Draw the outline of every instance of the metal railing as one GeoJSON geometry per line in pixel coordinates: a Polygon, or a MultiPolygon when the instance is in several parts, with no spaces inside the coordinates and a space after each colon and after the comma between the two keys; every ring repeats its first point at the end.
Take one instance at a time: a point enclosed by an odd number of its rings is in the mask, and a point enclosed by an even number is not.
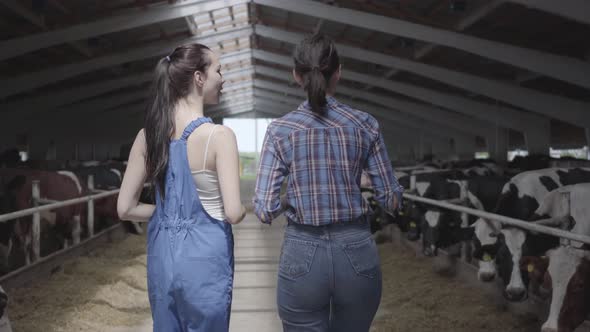
{"type": "MultiPolygon", "coordinates": [[[[590,245],[590,236],[575,233],[551,227],[545,226],[542,224],[553,224],[570,217],[566,216],[534,221],[526,221],[467,207],[453,203],[459,201],[456,199],[445,201],[441,201],[422,197],[409,193],[404,193],[403,197],[410,200],[424,203],[476,216],[482,218],[494,229],[494,225],[488,222],[490,219],[500,223],[524,229],[531,232],[535,232],[554,236],[572,241],[576,241],[590,245]]],[[[459,200],[463,200],[467,195],[465,181],[457,181],[462,182],[461,189],[461,196],[459,200]]],[[[410,192],[415,192],[415,188],[416,180],[413,174],[410,180],[410,192]]]]}
{"type": "MultiPolygon", "coordinates": [[[[87,185],[88,191],[94,194],[63,201],[57,201],[40,197],[40,180],[32,180],[32,203],[33,207],[26,209],[0,215],[0,223],[32,215],[33,216],[32,225],[32,257],[29,259],[33,262],[40,260],[40,252],[41,212],[43,212],[83,203],[87,203],[87,216],[88,238],[94,237],[94,201],[110,196],[118,194],[121,189],[115,189],[106,191],[102,190],[96,190],[94,186],[94,179],[93,175],[89,175],[87,185]]],[[[27,254],[27,264],[30,263],[28,258],[27,254]]],[[[145,183],[144,187],[150,185],[145,183]]],[[[74,245],[77,242],[75,238],[74,245]]]]}

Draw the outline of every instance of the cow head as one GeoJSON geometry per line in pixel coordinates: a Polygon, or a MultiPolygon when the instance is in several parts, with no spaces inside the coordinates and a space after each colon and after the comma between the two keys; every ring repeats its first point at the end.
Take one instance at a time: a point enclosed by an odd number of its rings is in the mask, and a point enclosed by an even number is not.
{"type": "Polygon", "coordinates": [[[500,276],[504,282],[505,288],[504,294],[507,299],[511,301],[522,301],[526,299],[528,295],[529,274],[525,266],[521,264],[522,257],[529,256],[540,256],[546,253],[550,249],[559,245],[559,239],[552,236],[541,234],[528,234],[523,230],[516,228],[506,228],[501,230],[501,236],[499,236],[499,248],[496,263],[500,276]]]}
{"type": "Polygon", "coordinates": [[[1,319],[4,315],[4,313],[8,303],[8,297],[6,293],[4,291],[0,285],[0,317],[1,319]]]}
{"type": "Polygon", "coordinates": [[[546,256],[525,256],[521,258],[521,263],[520,265],[521,271],[527,271],[529,280],[530,287],[535,293],[543,298],[548,298],[551,290],[551,280],[548,272],[549,258],[546,256]]]}
{"type": "Polygon", "coordinates": [[[424,215],[421,223],[423,246],[423,253],[427,256],[436,256],[439,248],[444,247],[442,248],[458,243],[465,238],[464,232],[461,228],[461,216],[458,212],[435,208],[430,208],[424,215]]]}
{"type": "MultiPolygon", "coordinates": [[[[459,213],[436,207],[429,206],[424,214],[421,225],[423,236],[423,253],[427,256],[436,256],[439,247],[444,247],[452,243],[451,229],[459,227],[461,222],[459,213]]],[[[461,184],[457,181],[448,180],[442,177],[433,177],[425,188],[426,188],[422,194],[423,197],[437,200],[446,200],[459,198],[461,193],[461,184]]]]}
{"type": "Polygon", "coordinates": [[[496,275],[496,269],[495,260],[499,249],[498,236],[493,226],[498,227],[499,226],[490,221],[479,218],[469,229],[473,229],[473,244],[474,246],[473,257],[479,260],[478,279],[485,282],[493,281],[496,275]]]}
{"type": "Polygon", "coordinates": [[[444,213],[439,209],[432,208],[427,210],[422,219],[421,225],[422,233],[423,231],[422,238],[423,254],[426,256],[436,256],[438,247],[437,247],[439,239],[439,228],[441,221],[441,217],[444,213]]]}
{"type": "Polygon", "coordinates": [[[542,327],[542,332],[572,332],[584,321],[590,311],[590,254],[586,251],[570,247],[562,246],[548,252],[549,260],[548,274],[550,275],[552,290],[552,298],[549,316],[547,320],[542,327]]]}
{"type": "Polygon", "coordinates": [[[421,220],[423,212],[423,208],[421,204],[413,202],[409,202],[405,206],[407,207],[403,213],[401,221],[406,226],[401,226],[402,229],[405,228],[408,230],[406,236],[409,241],[416,241],[420,238],[421,232],[421,220]]]}
{"type": "Polygon", "coordinates": [[[505,288],[503,294],[505,298],[511,301],[523,301],[527,298],[528,274],[521,273],[520,266],[520,261],[523,254],[523,249],[526,238],[526,233],[522,230],[515,228],[502,229],[498,237],[499,247],[496,258],[496,264],[498,269],[498,273],[504,283],[505,288]]]}

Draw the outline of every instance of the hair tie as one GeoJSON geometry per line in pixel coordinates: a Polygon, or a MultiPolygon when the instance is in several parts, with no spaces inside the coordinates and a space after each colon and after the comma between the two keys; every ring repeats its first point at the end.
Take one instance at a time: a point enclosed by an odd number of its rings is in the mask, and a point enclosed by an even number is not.
{"type": "Polygon", "coordinates": [[[169,55],[164,58],[169,62],[171,62],[170,56],[169,55]]]}

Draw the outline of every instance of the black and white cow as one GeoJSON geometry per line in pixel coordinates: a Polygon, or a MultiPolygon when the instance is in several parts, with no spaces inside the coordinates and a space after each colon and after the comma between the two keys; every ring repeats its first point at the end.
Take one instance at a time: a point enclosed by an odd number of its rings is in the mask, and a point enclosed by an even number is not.
{"type": "Polygon", "coordinates": [[[553,158],[547,155],[543,154],[532,154],[534,155],[522,156],[516,156],[512,161],[508,163],[508,168],[521,172],[544,169],[550,167],[550,163],[553,158]]]}
{"type": "MultiPolygon", "coordinates": [[[[406,237],[411,241],[417,241],[422,233],[421,231],[421,227],[424,221],[424,216],[430,207],[429,205],[414,201],[406,201],[403,206],[403,210],[400,211],[399,216],[395,221],[403,232],[407,232],[406,237]]],[[[433,182],[441,181],[440,179],[463,177],[462,173],[455,171],[425,170],[412,172],[411,176],[415,176],[416,181],[415,186],[416,194],[421,197],[425,197],[426,192],[433,182]]]]}
{"type": "Polygon", "coordinates": [[[0,285],[0,318],[2,318],[4,316],[5,310],[7,306],[8,302],[8,297],[6,293],[0,285]]]}
{"type": "Polygon", "coordinates": [[[494,160],[490,159],[472,159],[474,160],[454,161],[450,161],[443,164],[443,168],[448,170],[453,169],[457,169],[462,171],[467,175],[476,176],[493,175],[502,176],[504,171],[494,160]]]}
{"type": "MultiPolygon", "coordinates": [[[[521,173],[515,176],[505,185],[499,198],[494,213],[522,220],[530,220],[544,198],[550,191],[563,186],[578,183],[590,182],[590,169],[549,168],[521,173]]],[[[495,260],[498,273],[505,285],[504,296],[511,301],[521,301],[526,299],[529,279],[527,273],[522,273],[520,261],[523,256],[539,256],[557,245],[555,237],[541,234],[528,234],[522,229],[511,227],[503,227],[497,235],[498,247],[495,260]]],[[[485,224],[480,233],[489,236],[494,233],[494,229],[485,224]]]]}
{"type": "MultiPolygon", "coordinates": [[[[0,276],[10,271],[10,257],[14,245],[15,237],[15,233],[22,228],[18,220],[9,220],[5,222],[0,222],[0,276]]],[[[17,210],[17,192],[24,184],[26,180],[24,176],[17,176],[4,183],[0,183],[0,215],[9,213],[17,210]]]]}
{"type": "MultiPolygon", "coordinates": [[[[13,243],[14,226],[15,222],[14,220],[10,220],[5,222],[0,222],[0,275],[7,273],[10,269],[9,258],[12,251],[13,243]]],[[[11,202],[12,200],[9,194],[2,192],[0,195],[0,215],[8,213],[15,210],[11,206],[11,202]]]]}
{"type": "MultiPolygon", "coordinates": [[[[424,211],[423,217],[420,224],[420,228],[422,235],[423,253],[427,256],[437,255],[437,249],[440,247],[446,247],[457,240],[453,238],[451,230],[461,227],[461,221],[459,212],[444,209],[430,205],[423,205],[424,211]]],[[[457,178],[457,174],[448,173],[444,174],[432,174],[427,182],[417,182],[416,185],[421,197],[437,200],[445,200],[456,199],[460,197],[461,189],[461,182],[452,179],[457,178]]]]}
{"type": "MultiPolygon", "coordinates": [[[[444,179],[432,182],[425,194],[426,197],[431,197],[437,200],[444,200],[459,199],[463,185],[465,187],[467,206],[473,208],[486,211],[491,211],[495,205],[497,198],[508,179],[503,177],[491,176],[476,176],[463,180],[456,180],[444,179]]],[[[441,209],[437,209],[437,211],[430,211],[426,212],[422,228],[424,233],[423,240],[424,252],[428,255],[436,255],[437,249],[447,247],[459,243],[460,241],[470,239],[474,234],[476,229],[473,225],[477,218],[470,216],[467,221],[468,227],[462,223],[461,214],[457,212],[441,209]]],[[[475,254],[479,259],[479,253],[481,250],[481,244],[479,241],[476,245],[476,250],[475,254]]]]}
{"type": "Polygon", "coordinates": [[[21,158],[19,150],[16,148],[11,148],[6,150],[5,150],[0,153],[0,167],[15,167],[21,163],[21,158]]]}
{"type": "Polygon", "coordinates": [[[121,173],[117,170],[105,165],[97,165],[91,166],[82,167],[71,169],[81,181],[82,183],[87,184],[89,175],[93,175],[94,181],[95,189],[106,190],[110,190],[120,188],[121,182],[121,173]]]}
{"type": "Polygon", "coordinates": [[[410,174],[409,172],[395,171],[395,176],[401,186],[407,189],[410,188],[410,174]]]}
{"type": "Polygon", "coordinates": [[[375,193],[370,179],[366,172],[363,172],[361,176],[361,194],[367,205],[369,205],[369,212],[368,219],[371,231],[376,242],[379,243],[387,241],[391,241],[390,234],[388,227],[391,227],[394,221],[393,215],[386,211],[375,198],[375,193]]]}
{"type": "Polygon", "coordinates": [[[6,313],[6,309],[8,304],[8,297],[6,293],[2,288],[0,285],[0,332],[12,332],[12,329],[6,313]]]}
{"type": "MultiPolygon", "coordinates": [[[[122,180],[122,173],[119,168],[114,167],[116,164],[104,164],[94,161],[82,163],[82,167],[78,167],[72,170],[80,180],[85,191],[89,191],[87,186],[89,175],[92,175],[94,179],[94,189],[99,190],[111,190],[120,188],[122,180]]],[[[112,195],[95,201],[95,214],[97,231],[119,220],[117,213],[116,207],[118,195],[112,195]]],[[[135,222],[125,221],[121,221],[128,232],[134,234],[143,234],[142,226],[135,222]]]]}
{"type": "MultiPolygon", "coordinates": [[[[447,180],[451,180],[464,179],[465,177],[459,170],[450,170],[442,171],[438,170],[436,171],[419,171],[412,173],[415,177],[415,188],[417,196],[428,198],[441,200],[457,196],[460,191],[457,186],[447,186],[447,180]]],[[[396,221],[402,231],[407,231],[407,238],[412,241],[418,240],[421,234],[423,238],[439,237],[436,231],[433,233],[423,234],[424,230],[429,228],[424,226],[433,220],[438,220],[443,213],[440,208],[431,205],[413,201],[409,201],[404,204],[403,215],[396,221]]],[[[425,248],[425,255],[433,255],[429,250],[429,246],[425,248]]],[[[445,217],[448,213],[444,213],[445,217]]]]}

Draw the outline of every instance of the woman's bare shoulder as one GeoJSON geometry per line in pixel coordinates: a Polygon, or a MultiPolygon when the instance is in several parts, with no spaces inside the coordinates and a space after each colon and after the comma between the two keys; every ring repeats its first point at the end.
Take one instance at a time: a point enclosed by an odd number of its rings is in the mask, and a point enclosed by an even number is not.
{"type": "Polygon", "coordinates": [[[217,139],[220,143],[230,143],[234,141],[236,141],[236,137],[234,131],[230,128],[226,126],[222,125],[218,125],[216,129],[216,133],[217,139]]]}
{"type": "Polygon", "coordinates": [[[139,153],[143,155],[145,155],[145,151],[147,150],[147,145],[146,141],[145,132],[143,128],[142,127],[137,134],[132,146],[131,151],[133,153],[139,153]]]}
{"type": "Polygon", "coordinates": [[[145,141],[145,132],[144,128],[141,128],[136,136],[136,139],[141,139],[145,141]]]}
{"type": "Polygon", "coordinates": [[[145,147],[146,145],[146,139],[144,127],[138,131],[138,132],[135,139],[134,145],[136,145],[140,147],[145,147]]]}

